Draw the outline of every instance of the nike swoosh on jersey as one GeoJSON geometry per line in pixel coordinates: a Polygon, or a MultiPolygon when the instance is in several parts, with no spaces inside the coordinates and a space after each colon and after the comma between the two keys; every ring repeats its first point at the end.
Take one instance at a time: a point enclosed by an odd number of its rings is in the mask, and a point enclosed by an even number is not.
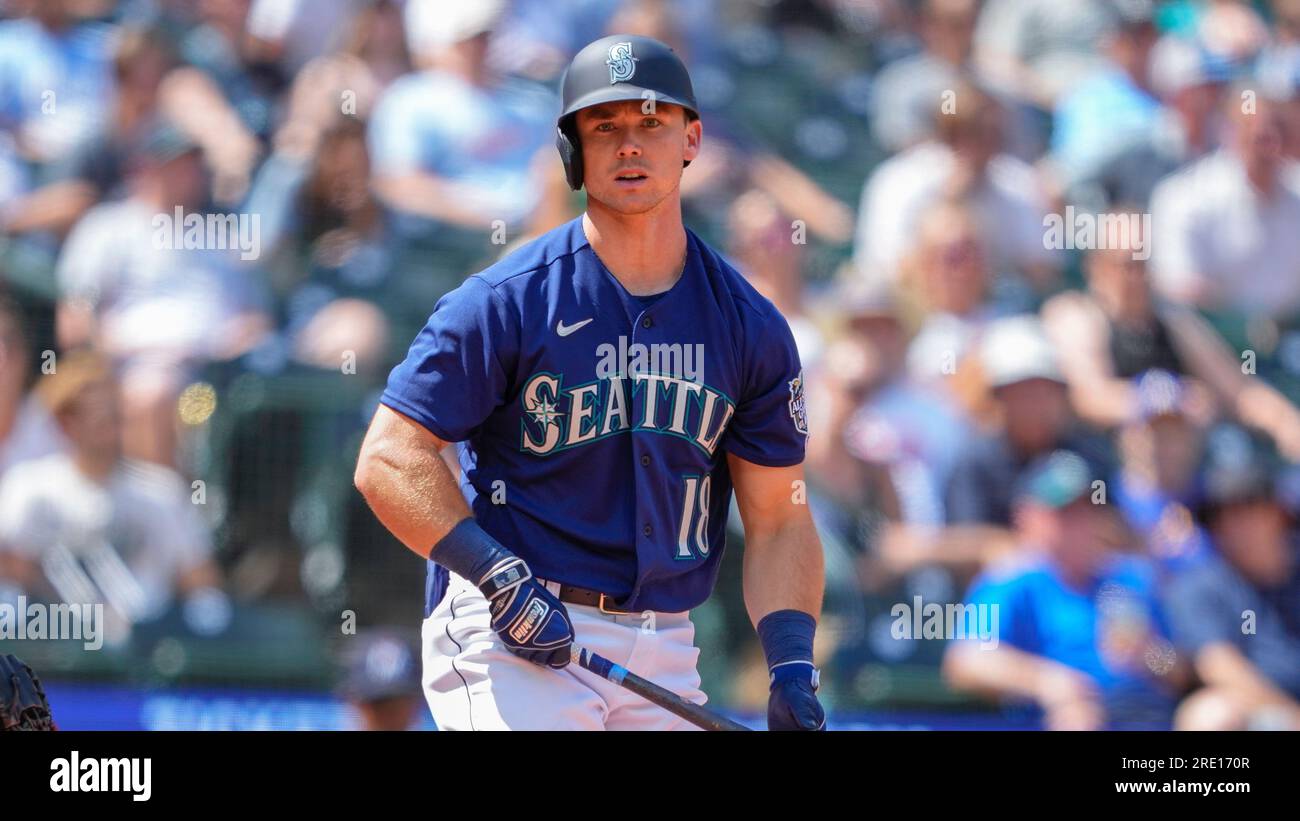
{"type": "Polygon", "coordinates": [[[588,319],[566,326],[563,321],[557,322],[556,333],[561,337],[565,337],[575,332],[588,324],[594,320],[594,318],[588,318],[588,319]]]}

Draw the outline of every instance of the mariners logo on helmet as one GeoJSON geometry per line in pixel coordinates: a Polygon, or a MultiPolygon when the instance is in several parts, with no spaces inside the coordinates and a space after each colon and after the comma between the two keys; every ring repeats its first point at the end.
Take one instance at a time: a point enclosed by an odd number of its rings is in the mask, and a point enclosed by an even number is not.
{"type": "Polygon", "coordinates": [[[609,47],[607,63],[609,70],[611,84],[630,81],[635,73],[637,59],[632,55],[632,42],[619,42],[609,47]]]}

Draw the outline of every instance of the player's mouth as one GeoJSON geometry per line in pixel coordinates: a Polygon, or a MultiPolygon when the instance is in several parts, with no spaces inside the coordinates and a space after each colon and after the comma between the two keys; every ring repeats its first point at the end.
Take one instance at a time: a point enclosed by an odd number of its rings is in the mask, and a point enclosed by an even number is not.
{"type": "Polygon", "coordinates": [[[616,185],[627,188],[636,187],[642,184],[648,180],[648,174],[645,170],[633,168],[621,170],[615,177],[616,185]]]}

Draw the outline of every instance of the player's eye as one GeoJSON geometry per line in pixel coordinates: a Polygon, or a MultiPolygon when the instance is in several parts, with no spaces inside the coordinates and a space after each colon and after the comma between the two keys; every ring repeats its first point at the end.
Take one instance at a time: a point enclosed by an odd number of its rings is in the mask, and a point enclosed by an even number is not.
{"type": "Polygon", "coordinates": [[[653,117],[648,117],[643,120],[643,126],[652,128],[657,127],[662,124],[657,118],[653,117]]]}
{"type": "Polygon", "coordinates": [[[606,121],[608,122],[603,122],[596,125],[595,130],[602,132],[609,132],[615,129],[614,123],[606,121]]]}

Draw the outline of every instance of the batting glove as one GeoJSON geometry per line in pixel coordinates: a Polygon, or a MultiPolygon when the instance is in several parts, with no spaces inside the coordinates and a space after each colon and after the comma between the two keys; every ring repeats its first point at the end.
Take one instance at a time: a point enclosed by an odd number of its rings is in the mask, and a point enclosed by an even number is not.
{"type": "Polygon", "coordinates": [[[561,669],[568,665],[575,636],[570,617],[562,602],[534,578],[523,559],[511,556],[493,567],[478,583],[478,587],[490,603],[491,625],[510,651],[536,664],[561,669]]]}
{"type": "Polygon", "coordinates": [[[768,730],[800,730],[804,731],[825,730],[826,726],[825,714],[815,694],[819,686],[819,672],[810,661],[791,661],[775,665],[770,671],[770,690],[768,710],[768,730]]]}

